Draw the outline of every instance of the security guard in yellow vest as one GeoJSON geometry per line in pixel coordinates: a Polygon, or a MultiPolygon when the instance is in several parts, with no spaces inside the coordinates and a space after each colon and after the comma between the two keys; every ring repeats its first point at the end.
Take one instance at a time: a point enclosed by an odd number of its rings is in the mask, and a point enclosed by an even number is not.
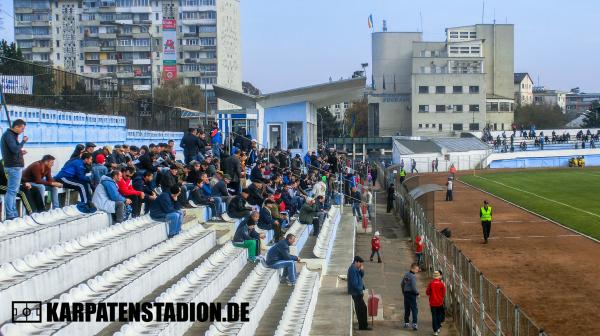
{"type": "Polygon", "coordinates": [[[404,181],[406,176],[406,172],[402,166],[400,169],[400,183],[401,185],[404,181]]]}
{"type": "Polygon", "coordinates": [[[483,232],[484,243],[486,244],[488,243],[488,239],[490,235],[492,218],[492,208],[486,200],[484,200],[483,205],[484,206],[480,208],[480,216],[483,232]]]}

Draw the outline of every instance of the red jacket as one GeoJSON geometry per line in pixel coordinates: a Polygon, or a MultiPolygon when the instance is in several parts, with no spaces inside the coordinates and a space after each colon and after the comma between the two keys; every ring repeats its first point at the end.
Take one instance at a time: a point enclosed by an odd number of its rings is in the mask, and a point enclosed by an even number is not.
{"type": "Polygon", "coordinates": [[[132,187],[132,183],[130,179],[128,179],[122,178],[118,183],[118,190],[121,195],[126,196],[130,196],[134,195],[137,196],[141,196],[142,192],[136,190],[132,187]]]}
{"type": "Polygon", "coordinates": [[[446,289],[445,285],[441,279],[433,279],[429,284],[426,290],[426,293],[429,297],[429,302],[431,307],[439,307],[443,306],[446,289]]]}
{"type": "Polygon", "coordinates": [[[374,236],[373,238],[372,236],[371,245],[372,251],[379,251],[380,249],[380,238],[376,236],[374,236]]]}
{"type": "Polygon", "coordinates": [[[422,253],[424,245],[422,241],[422,237],[420,236],[416,236],[415,241],[415,252],[418,253],[422,253]]]}

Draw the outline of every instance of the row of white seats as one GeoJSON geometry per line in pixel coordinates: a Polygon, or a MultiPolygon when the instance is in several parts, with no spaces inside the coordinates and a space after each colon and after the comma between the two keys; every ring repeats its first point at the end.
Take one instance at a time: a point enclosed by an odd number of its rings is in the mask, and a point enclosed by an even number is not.
{"type": "MultiPolygon", "coordinates": [[[[267,267],[261,263],[255,267],[250,275],[245,280],[234,296],[229,302],[241,303],[245,302],[249,303],[249,322],[214,322],[204,336],[230,335],[249,336],[254,334],[261,319],[277,291],[279,279],[278,274],[275,270],[267,267]]],[[[224,308],[221,316],[227,316],[224,308]]]]}
{"type": "Polygon", "coordinates": [[[296,220],[287,230],[286,234],[293,234],[296,238],[296,244],[290,247],[290,253],[294,255],[299,255],[304,246],[308,240],[309,237],[312,232],[313,228],[313,224],[301,224],[299,220],[296,220]]]}
{"type": "MultiPolygon", "coordinates": [[[[201,225],[196,225],[173,238],[152,247],[116,266],[60,295],[60,297],[52,302],[138,302],[151,292],[181,272],[189,265],[206,253],[216,244],[216,235],[214,231],[205,230],[201,225]]],[[[93,322],[86,323],[70,323],[64,322],[25,324],[7,324],[0,330],[5,336],[14,335],[33,334],[42,335],[46,334],[63,335],[90,335],[98,333],[110,323],[106,322],[93,322]]]]}
{"type": "Polygon", "coordinates": [[[301,336],[305,336],[309,335],[310,330],[315,309],[320,285],[320,273],[311,271],[304,267],[297,280],[294,290],[291,295],[285,308],[282,317],[275,333],[275,336],[288,336],[292,335],[301,336]]]}
{"type": "Polygon", "coordinates": [[[316,257],[328,260],[330,254],[332,249],[331,248],[337,232],[337,228],[340,221],[341,215],[338,206],[332,206],[328,214],[328,218],[324,222],[314,247],[313,249],[313,253],[316,257]]]}
{"type": "Polygon", "coordinates": [[[69,240],[82,235],[88,232],[98,230],[109,226],[111,221],[109,214],[100,211],[90,214],[80,212],[75,206],[68,206],[58,209],[54,209],[41,213],[37,213],[25,217],[7,221],[0,224],[0,263],[8,262],[12,260],[43,249],[59,242],[69,240]]]}
{"type": "MultiPolygon", "coordinates": [[[[41,251],[17,259],[11,262],[0,265],[0,301],[5,302],[20,300],[44,301],[105,269],[162,241],[167,238],[166,224],[162,222],[155,222],[148,216],[143,216],[97,231],[92,232],[78,238],[54,245],[41,251]]],[[[7,309],[2,309],[0,313],[0,321],[5,321],[11,318],[11,312],[7,309]]]]}
{"type": "MultiPolygon", "coordinates": [[[[213,302],[247,264],[247,249],[238,248],[229,242],[220,249],[214,253],[199,266],[158,296],[155,302],[213,302]]],[[[134,322],[122,326],[115,336],[130,336],[143,334],[164,335],[181,335],[192,326],[193,322],[179,322],[175,323],[163,322],[146,323],[142,322],[134,322]]]]}

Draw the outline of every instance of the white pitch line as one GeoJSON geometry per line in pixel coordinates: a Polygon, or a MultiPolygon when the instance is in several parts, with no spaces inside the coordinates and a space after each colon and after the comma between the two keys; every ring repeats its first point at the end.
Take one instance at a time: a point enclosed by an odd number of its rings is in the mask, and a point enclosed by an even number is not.
{"type": "Polygon", "coordinates": [[[563,206],[568,207],[581,212],[600,218],[600,215],[596,213],[590,212],[555,200],[539,195],[535,193],[520,189],[510,186],[500,182],[496,181],[477,175],[475,175],[476,177],[492,182],[517,191],[526,193],[537,197],[563,206]]]}
{"type": "MultiPolygon", "coordinates": [[[[517,239],[538,238],[552,238],[573,237],[582,237],[582,235],[574,234],[566,234],[566,235],[544,236],[537,235],[535,236],[520,236],[498,237],[490,237],[489,240],[510,239],[517,239]]],[[[465,241],[480,240],[483,238],[453,238],[453,240],[460,241],[465,241]]]]}

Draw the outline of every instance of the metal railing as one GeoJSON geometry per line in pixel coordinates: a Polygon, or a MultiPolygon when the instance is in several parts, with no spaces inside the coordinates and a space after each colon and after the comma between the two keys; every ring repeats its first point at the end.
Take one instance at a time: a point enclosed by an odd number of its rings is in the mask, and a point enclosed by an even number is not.
{"type": "Polygon", "coordinates": [[[434,225],[430,222],[422,205],[410,196],[409,192],[405,186],[399,183],[399,177],[394,177],[396,189],[395,212],[407,226],[413,241],[418,233],[422,237],[425,244],[423,256],[424,269],[431,276],[434,270],[442,271],[447,290],[445,305],[449,316],[453,317],[456,328],[460,335],[480,336],[548,336],[541,327],[535,324],[519,306],[509,299],[503,290],[488,279],[461,251],[451,240],[436,230],[434,225]]]}

